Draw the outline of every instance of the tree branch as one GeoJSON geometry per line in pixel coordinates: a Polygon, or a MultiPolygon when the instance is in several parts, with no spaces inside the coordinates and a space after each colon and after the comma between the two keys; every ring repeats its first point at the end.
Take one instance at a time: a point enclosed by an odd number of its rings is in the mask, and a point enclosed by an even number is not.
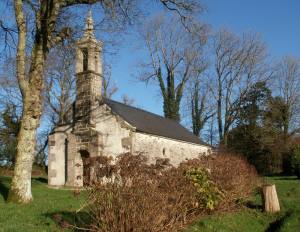
{"type": "Polygon", "coordinates": [[[19,36],[18,38],[17,55],[16,64],[17,62],[16,69],[17,73],[16,74],[21,92],[24,97],[24,95],[28,88],[28,82],[26,79],[25,66],[25,62],[26,50],[25,52],[26,46],[26,34],[27,32],[26,27],[26,23],[23,10],[23,1],[21,0],[15,0],[14,4],[15,10],[15,14],[18,31],[19,36]]]}

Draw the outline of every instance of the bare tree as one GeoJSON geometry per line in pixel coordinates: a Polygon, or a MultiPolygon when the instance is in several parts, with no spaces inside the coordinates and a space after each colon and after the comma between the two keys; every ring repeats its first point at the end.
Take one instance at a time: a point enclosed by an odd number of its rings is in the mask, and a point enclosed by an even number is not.
{"type": "Polygon", "coordinates": [[[206,133],[206,140],[212,147],[215,143],[216,144],[217,139],[216,138],[218,137],[217,132],[218,134],[215,121],[217,120],[215,120],[216,118],[216,114],[215,114],[209,119],[208,126],[206,133]]]}
{"type": "Polygon", "coordinates": [[[0,74],[0,108],[4,108],[8,105],[12,106],[13,105],[18,113],[19,115],[22,110],[22,96],[18,87],[17,81],[16,78],[15,65],[16,63],[14,57],[7,57],[5,60],[1,69],[3,73],[0,74]]]}
{"type": "Polygon", "coordinates": [[[151,20],[145,24],[141,34],[145,42],[149,55],[149,59],[141,64],[142,74],[139,79],[147,83],[151,80],[154,80],[159,86],[163,102],[164,117],[180,121],[180,106],[185,86],[187,82],[195,72],[196,69],[201,71],[202,59],[202,47],[205,42],[207,26],[198,24],[197,27],[197,34],[191,33],[186,30],[178,24],[178,20],[176,18],[166,19],[162,15],[151,20]]]}
{"type": "MultiPolygon", "coordinates": [[[[136,16],[139,9],[138,1],[120,0],[113,1],[95,0],[49,0],[41,1],[29,0],[25,1],[21,0],[13,0],[16,28],[12,28],[9,32],[15,32],[13,39],[17,37],[16,56],[16,74],[22,98],[22,116],[18,140],[16,162],[8,200],[23,203],[32,201],[31,186],[31,173],[35,147],[36,143],[36,133],[39,126],[43,110],[43,92],[45,83],[44,76],[44,70],[47,57],[50,50],[71,34],[72,30],[64,18],[66,12],[70,7],[82,4],[89,4],[98,3],[102,10],[103,20],[110,22],[116,22],[119,26],[123,23],[128,24],[136,16]],[[29,60],[29,71],[26,70],[26,60],[29,60]]],[[[180,13],[180,15],[193,11],[195,5],[188,5],[194,1],[185,1],[175,0],[169,1],[162,0],[160,1],[165,7],[180,13]]],[[[6,25],[1,21],[1,30],[6,29],[6,25]]]]}
{"type": "Polygon", "coordinates": [[[129,97],[129,96],[125,94],[123,95],[122,96],[122,101],[125,105],[132,106],[135,104],[135,100],[134,99],[129,97]]]}
{"type": "Polygon", "coordinates": [[[111,74],[111,69],[110,65],[106,64],[105,66],[104,64],[104,71],[102,87],[102,95],[106,98],[112,98],[113,95],[118,91],[118,87],[116,85],[113,81],[111,74]]]}
{"type": "Polygon", "coordinates": [[[67,113],[75,99],[75,78],[73,64],[74,64],[75,56],[74,48],[73,44],[61,44],[51,51],[48,57],[47,61],[45,65],[45,89],[44,93],[45,97],[45,109],[51,111],[47,114],[50,119],[52,126],[67,123],[67,113]]]}
{"type": "Polygon", "coordinates": [[[203,81],[201,84],[201,80],[197,79],[194,83],[193,81],[193,86],[190,93],[190,97],[191,115],[193,132],[197,137],[201,136],[201,132],[205,125],[211,117],[215,114],[215,110],[209,99],[210,96],[208,88],[205,85],[207,84],[203,81]]]}
{"type": "Polygon", "coordinates": [[[261,80],[269,78],[270,74],[268,67],[266,64],[266,48],[264,44],[256,34],[247,33],[239,37],[225,30],[220,30],[213,38],[213,55],[214,69],[211,89],[215,98],[217,107],[217,120],[220,142],[227,146],[227,136],[230,129],[236,120],[240,106],[241,101],[246,94],[248,90],[257,80],[261,80]]]}
{"type": "MultiPolygon", "coordinates": [[[[6,110],[8,107],[14,109],[14,113],[13,117],[20,119],[22,114],[22,96],[19,89],[16,77],[15,68],[16,62],[14,57],[6,57],[2,68],[3,72],[0,76],[0,109],[6,110]]],[[[44,151],[47,145],[47,137],[45,132],[50,132],[52,128],[45,128],[46,131],[42,130],[39,130],[37,138],[37,142],[35,155],[36,157],[35,161],[40,160],[45,160],[45,155],[44,151]]],[[[49,110],[45,110],[45,117],[53,116],[53,113],[49,110]]],[[[40,164],[43,162],[38,162],[36,163],[40,164]]],[[[45,103],[47,106],[47,100],[45,103]]]]}
{"type": "Polygon", "coordinates": [[[285,56],[276,66],[275,77],[274,90],[275,94],[279,95],[283,100],[287,108],[287,112],[286,117],[284,120],[283,130],[285,138],[287,138],[289,133],[292,134],[299,131],[300,121],[299,115],[300,111],[300,60],[297,58],[289,56],[285,56]]]}

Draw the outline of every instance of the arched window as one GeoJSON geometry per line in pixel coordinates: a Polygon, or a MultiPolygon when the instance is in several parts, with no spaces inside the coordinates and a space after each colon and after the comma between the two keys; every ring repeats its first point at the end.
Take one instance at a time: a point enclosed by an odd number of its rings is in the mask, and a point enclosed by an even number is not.
{"type": "Polygon", "coordinates": [[[90,155],[88,151],[86,150],[80,150],[79,152],[82,159],[83,167],[82,166],[83,170],[83,185],[86,186],[90,184],[90,155]]]}
{"type": "Polygon", "coordinates": [[[82,50],[83,58],[83,71],[87,71],[88,69],[88,49],[87,48],[83,48],[82,50]]]}
{"type": "Polygon", "coordinates": [[[98,57],[96,54],[94,59],[95,61],[95,72],[98,73],[98,57]]]}
{"type": "Polygon", "coordinates": [[[81,150],[79,151],[82,158],[89,158],[90,155],[88,151],[86,150],[81,150]]]}

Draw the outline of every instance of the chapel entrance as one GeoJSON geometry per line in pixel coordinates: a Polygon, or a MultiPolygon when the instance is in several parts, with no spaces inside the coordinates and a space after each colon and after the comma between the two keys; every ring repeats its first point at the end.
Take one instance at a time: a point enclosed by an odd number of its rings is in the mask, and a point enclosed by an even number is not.
{"type": "Polygon", "coordinates": [[[80,150],[80,154],[82,159],[83,167],[82,166],[83,170],[83,186],[87,186],[90,185],[91,175],[90,159],[90,155],[88,151],[84,150],[80,150]]]}

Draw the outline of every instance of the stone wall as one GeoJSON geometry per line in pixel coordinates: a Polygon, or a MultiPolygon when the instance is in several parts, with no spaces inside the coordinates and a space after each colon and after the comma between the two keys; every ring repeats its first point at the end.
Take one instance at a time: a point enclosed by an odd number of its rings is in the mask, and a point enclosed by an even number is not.
{"type": "Polygon", "coordinates": [[[134,153],[141,153],[148,157],[149,161],[153,163],[159,158],[168,158],[173,165],[177,165],[184,161],[188,159],[198,158],[200,156],[210,153],[210,148],[206,146],[185,142],[180,141],[163,137],[136,132],[135,131],[133,138],[133,149],[134,153]]]}
{"type": "Polygon", "coordinates": [[[105,105],[100,105],[95,113],[94,118],[96,118],[96,130],[99,134],[99,137],[101,149],[101,155],[116,157],[117,155],[132,151],[132,132],[133,128],[127,123],[123,121],[120,117],[112,113],[110,109],[105,105]]]}
{"type": "Polygon", "coordinates": [[[65,169],[66,165],[66,150],[68,141],[67,139],[71,129],[70,126],[57,127],[53,134],[49,135],[48,148],[48,184],[52,186],[60,186],[65,184],[66,173],[65,169]]]}

